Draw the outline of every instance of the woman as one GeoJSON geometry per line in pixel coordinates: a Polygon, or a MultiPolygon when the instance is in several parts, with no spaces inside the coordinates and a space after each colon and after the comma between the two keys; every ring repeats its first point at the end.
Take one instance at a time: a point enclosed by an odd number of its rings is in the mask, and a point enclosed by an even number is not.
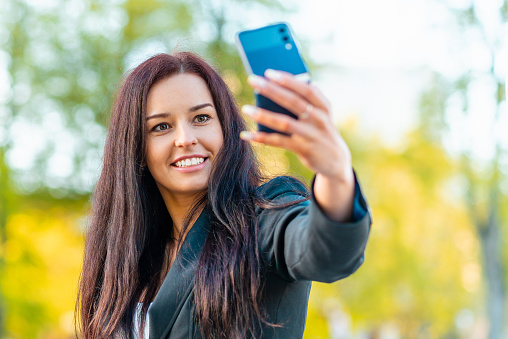
{"type": "Polygon", "coordinates": [[[350,150],[333,126],[328,102],[315,87],[296,81],[291,75],[273,71],[266,74],[266,78],[252,77],[248,80],[256,91],[292,111],[298,116],[298,120],[245,105],[243,112],[262,124],[291,135],[244,132],[245,124],[225,83],[207,63],[192,53],[179,53],[174,55],[161,54],[147,60],[130,73],[119,90],[114,106],[105,148],[103,169],[93,196],[93,207],[79,292],[80,330],[85,338],[130,338],[148,333],[151,338],[297,338],[303,335],[311,280],[331,282],[350,275],[361,265],[370,224],[370,217],[352,169],[350,150]],[[263,183],[250,141],[286,148],[296,152],[304,164],[316,172],[311,198],[302,184],[293,178],[281,177],[263,183]]]}

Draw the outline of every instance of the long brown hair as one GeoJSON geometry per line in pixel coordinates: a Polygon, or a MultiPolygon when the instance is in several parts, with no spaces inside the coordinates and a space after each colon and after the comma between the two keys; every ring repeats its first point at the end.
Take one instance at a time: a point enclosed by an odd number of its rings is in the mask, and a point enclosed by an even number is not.
{"type": "MultiPolygon", "coordinates": [[[[210,177],[207,193],[190,212],[194,213],[207,204],[212,212],[210,230],[200,258],[195,278],[194,298],[198,326],[205,338],[242,338],[254,335],[255,328],[262,323],[271,325],[264,316],[260,303],[261,283],[261,267],[258,249],[257,221],[255,215],[255,205],[264,203],[257,190],[262,180],[254,153],[250,145],[237,137],[246,128],[232,95],[227,86],[214,69],[199,57],[191,53],[182,52],[172,55],[162,54],[152,57],[140,65],[127,76],[116,97],[105,147],[103,170],[93,195],[89,232],[86,239],[84,263],[80,284],[77,307],[80,317],[80,330],[85,338],[119,337],[131,338],[133,330],[132,320],[138,300],[143,303],[141,322],[142,327],[150,303],[156,295],[162,279],[166,249],[177,246],[178,241],[173,238],[171,219],[153,178],[144,163],[145,155],[145,117],[148,93],[152,86],[159,81],[176,74],[193,73],[203,78],[210,89],[222,128],[224,143],[218,155],[210,177]]],[[[187,225],[192,216],[188,215],[187,225]]]]}

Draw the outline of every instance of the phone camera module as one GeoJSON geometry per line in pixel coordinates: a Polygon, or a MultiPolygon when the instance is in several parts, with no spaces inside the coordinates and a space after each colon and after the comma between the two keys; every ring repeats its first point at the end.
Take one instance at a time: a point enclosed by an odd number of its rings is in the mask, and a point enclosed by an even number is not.
{"type": "Polygon", "coordinates": [[[279,31],[280,33],[284,33],[285,29],[284,31],[284,28],[280,28],[279,31]]]}
{"type": "Polygon", "coordinates": [[[283,38],[284,41],[288,41],[290,39],[286,36],[284,37],[283,38]]]}

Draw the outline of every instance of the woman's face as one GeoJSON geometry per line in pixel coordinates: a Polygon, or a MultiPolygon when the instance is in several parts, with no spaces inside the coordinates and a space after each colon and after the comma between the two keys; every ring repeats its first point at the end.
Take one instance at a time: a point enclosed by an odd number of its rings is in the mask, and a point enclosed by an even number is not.
{"type": "Polygon", "coordinates": [[[163,197],[176,197],[184,195],[191,195],[202,192],[206,189],[212,166],[223,143],[222,130],[209,88],[201,77],[193,74],[179,74],[157,82],[149,91],[147,103],[146,125],[147,129],[146,152],[146,163],[163,197]]]}

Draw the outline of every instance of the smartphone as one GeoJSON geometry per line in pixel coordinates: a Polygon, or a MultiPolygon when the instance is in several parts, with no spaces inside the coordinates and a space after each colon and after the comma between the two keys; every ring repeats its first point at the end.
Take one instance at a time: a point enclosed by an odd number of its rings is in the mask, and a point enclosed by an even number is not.
{"type": "MultiPolygon", "coordinates": [[[[248,74],[254,74],[262,77],[267,69],[271,69],[285,71],[294,74],[300,80],[306,82],[310,82],[310,75],[307,67],[299,51],[299,46],[294,36],[290,27],[287,23],[283,22],[251,30],[241,31],[236,34],[236,45],[244,66],[248,74]]],[[[256,106],[275,112],[285,114],[295,118],[297,117],[289,111],[263,96],[255,92],[256,106]]],[[[278,132],[258,123],[258,130],[265,132],[278,132]]]]}

